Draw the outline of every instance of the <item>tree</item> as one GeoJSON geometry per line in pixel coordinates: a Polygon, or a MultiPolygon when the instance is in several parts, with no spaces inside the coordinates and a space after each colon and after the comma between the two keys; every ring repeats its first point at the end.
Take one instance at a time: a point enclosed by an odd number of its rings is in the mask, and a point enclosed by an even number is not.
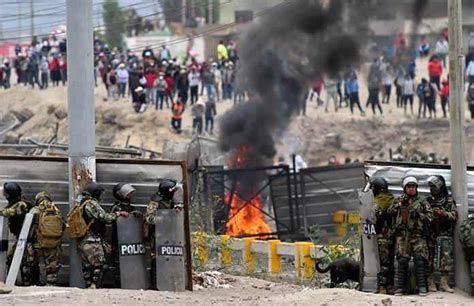
{"type": "Polygon", "coordinates": [[[123,35],[126,29],[126,19],[124,14],[120,8],[117,0],[106,0],[103,4],[103,17],[105,25],[106,40],[109,45],[109,47],[113,48],[118,47],[122,47],[123,43],[123,35]]]}

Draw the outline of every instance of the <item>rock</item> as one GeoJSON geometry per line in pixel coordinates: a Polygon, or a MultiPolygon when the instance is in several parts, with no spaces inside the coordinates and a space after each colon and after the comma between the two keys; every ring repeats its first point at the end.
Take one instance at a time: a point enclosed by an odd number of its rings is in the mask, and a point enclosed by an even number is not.
{"type": "Polygon", "coordinates": [[[0,294],[8,294],[12,292],[12,289],[11,288],[6,286],[3,282],[0,281],[0,294]]]}
{"type": "Polygon", "coordinates": [[[342,145],[342,139],[340,135],[341,134],[329,133],[324,136],[324,144],[327,146],[331,146],[335,148],[336,149],[341,149],[342,145]]]}
{"type": "Polygon", "coordinates": [[[18,134],[11,132],[7,132],[3,137],[3,141],[1,141],[5,144],[18,144],[20,139],[20,136],[18,134]]]}
{"type": "Polygon", "coordinates": [[[117,114],[111,111],[108,111],[103,113],[102,120],[103,124],[112,125],[117,125],[117,114]]]}
{"type": "Polygon", "coordinates": [[[32,117],[34,116],[34,113],[28,109],[26,108],[23,109],[19,111],[11,111],[12,114],[22,123],[26,122],[27,121],[32,117]]]}
{"type": "Polygon", "coordinates": [[[54,112],[55,117],[59,120],[61,120],[65,119],[68,115],[66,110],[61,108],[57,108],[59,109],[55,109],[54,112]]]}

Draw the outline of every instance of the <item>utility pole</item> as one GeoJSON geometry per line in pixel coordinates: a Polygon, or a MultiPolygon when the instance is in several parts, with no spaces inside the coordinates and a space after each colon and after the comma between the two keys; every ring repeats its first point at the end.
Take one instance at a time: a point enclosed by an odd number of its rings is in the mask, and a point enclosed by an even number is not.
{"type": "MultiPolygon", "coordinates": [[[[68,151],[69,169],[69,206],[73,208],[75,199],[88,183],[95,181],[96,176],[95,157],[95,127],[93,61],[93,27],[92,0],[66,0],[67,10],[67,21],[68,79],[68,95],[69,145],[68,151]]],[[[69,279],[71,287],[84,287],[81,265],[77,251],[77,241],[70,240],[70,272],[69,279]]]]}
{"type": "Polygon", "coordinates": [[[187,11],[187,0],[182,0],[182,23],[183,27],[186,27],[187,11]]]}
{"type": "Polygon", "coordinates": [[[21,36],[22,30],[21,32],[22,22],[22,15],[21,11],[22,7],[21,8],[21,3],[22,2],[18,1],[18,8],[17,6],[18,12],[18,42],[22,41],[21,40],[21,36]]]}
{"type": "Polygon", "coordinates": [[[451,180],[452,195],[457,204],[456,208],[458,217],[454,233],[455,257],[455,278],[456,286],[464,291],[469,292],[470,288],[469,268],[465,259],[459,239],[460,227],[461,222],[467,217],[468,211],[467,180],[465,155],[464,148],[465,126],[463,94],[464,90],[463,65],[462,28],[462,0],[448,0],[449,32],[449,65],[450,87],[450,119],[451,153],[451,180]]]}
{"type": "Polygon", "coordinates": [[[209,15],[208,22],[209,24],[213,24],[214,20],[213,22],[213,0],[208,0],[208,17],[209,15]]]}
{"type": "Polygon", "coordinates": [[[33,0],[30,0],[30,34],[32,40],[35,32],[34,25],[34,7],[33,0]]]}

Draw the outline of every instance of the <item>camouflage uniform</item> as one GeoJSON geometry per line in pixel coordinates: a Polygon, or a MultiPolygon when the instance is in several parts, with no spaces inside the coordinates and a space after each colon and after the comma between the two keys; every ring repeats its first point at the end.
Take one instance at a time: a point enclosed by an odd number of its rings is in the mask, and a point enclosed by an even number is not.
{"type": "Polygon", "coordinates": [[[374,197],[375,206],[376,228],[377,237],[381,270],[379,276],[379,285],[382,293],[387,293],[387,288],[393,287],[394,261],[394,246],[395,248],[394,233],[392,224],[393,222],[393,217],[387,211],[394,199],[393,195],[388,192],[382,192],[374,197]]]}
{"type": "MultiPolygon", "coordinates": [[[[31,258],[35,265],[39,265],[40,258],[43,258],[45,266],[46,274],[46,284],[51,286],[55,286],[57,282],[57,275],[59,270],[61,266],[59,260],[61,253],[61,245],[53,248],[41,248],[39,241],[36,238],[33,244],[27,245],[27,253],[31,258]]],[[[37,232],[39,224],[38,216],[45,210],[48,199],[41,199],[38,205],[32,208],[30,212],[35,214],[34,221],[32,225],[32,231],[37,232]]],[[[59,213],[59,210],[56,211],[59,213]]]]}
{"type": "Polygon", "coordinates": [[[104,240],[105,232],[105,223],[111,223],[117,219],[117,215],[112,213],[106,213],[98,201],[98,200],[85,194],[85,198],[82,203],[84,203],[84,218],[87,224],[90,224],[89,230],[85,236],[78,241],[78,248],[82,260],[83,270],[83,275],[87,288],[95,288],[98,286],[106,264],[106,255],[108,259],[111,252],[110,247],[104,240]]]}
{"type": "MultiPolygon", "coordinates": [[[[434,272],[440,272],[441,275],[440,288],[444,291],[452,292],[448,285],[449,272],[452,272],[454,265],[454,255],[453,234],[454,224],[457,219],[457,215],[455,203],[452,197],[448,193],[442,178],[443,192],[437,195],[433,195],[433,190],[431,195],[426,198],[434,213],[434,217],[431,223],[431,229],[428,241],[430,259],[429,262],[429,284],[432,290],[429,291],[436,291],[436,287],[434,283],[434,272]]],[[[430,183],[430,190],[434,187],[430,183]]]]}
{"type": "Polygon", "coordinates": [[[422,199],[417,195],[411,197],[405,194],[397,198],[388,210],[389,213],[394,215],[396,244],[396,254],[398,263],[397,274],[398,281],[396,290],[403,294],[407,276],[408,266],[411,257],[414,257],[418,287],[421,293],[423,287],[423,295],[426,291],[426,265],[429,258],[429,252],[427,242],[427,231],[430,223],[433,218],[433,213],[428,202],[422,199]]]}
{"type": "Polygon", "coordinates": [[[156,210],[161,209],[172,209],[175,207],[175,203],[171,200],[166,200],[158,194],[154,194],[148,204],[145,216],[145,221],[148,226],[148,234],[147,236],[150,244],[151,256],[152,260],[156,259],[155,246],[155,235],[154,226],[156,222],[156,210]]]}
{"type": "MultiPolygon", "coordinates": [[[[15,237],[17,241],[14,244],[12,248],[8,251],[7,258],[7,266],[10,267],[16,249],[17,243],[25,216],[28,212],[30,208],[29,204],[23,200],[19,199],[18,201],[14,201],[5,208],[0,210],[0,215],[8,218],[8,223],[10,231],[15,237]]],[[[23,285],[28,286],[33,283],[39,285],[39,279],[37,276],[39,269],[37,265],[35,265],[35,261],[33,249],[34,238],[33,231],[30,231],[25,247],[25,252],[24,252],[21,264],[21,272],[23,285]]]]}

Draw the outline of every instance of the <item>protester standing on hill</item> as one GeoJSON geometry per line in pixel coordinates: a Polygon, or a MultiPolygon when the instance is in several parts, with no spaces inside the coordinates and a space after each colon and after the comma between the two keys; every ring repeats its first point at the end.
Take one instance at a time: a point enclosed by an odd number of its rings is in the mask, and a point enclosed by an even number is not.
{"type": "Polygon", "coordinates": [[[436,55],[440,60],[442,63],[444,68],[446,68],[446,58],[448,54],[449,50],[449,45],[447,40],[442,36],[438,39],[438,40],[436,44],[435,51],[436,55]]]}
{"type": "Polygon", "coordinates": [[[180,94],[178,94],[178,98],[176,102],[172,104],[172,117],[171,124],[176,133],[180,134],[182,130],[181,131],[182,123],[182,116],[185,110],[185,106],[182,102],[182,98],[180,94]]]}
{"type": "Polygon", "coordinates": [[[444,118],[447,118],[447,109],[449,105],[449,81],[447,80],[443,80],[442,85],[441,92],[440,90],[441,105],[443,113],[444,118]]]}
{"type": "Polygon", "coordinates": [[[382,104],[389,104],[391,95],[393,80],[394,82],[393,73],[393,69],[390,63],[384,58],[382,62],[381,69],[382,78],[383,90],[382,104]]]}
{"type": "Polygon", "coordinates": [[[126,68],[124,63],[120,63],[117,70],[117,75],[118,93],[119,97],[125,98],[126,88],[126,86],[129,81],[129,74],[126,68]]]}
{"type": "Polygon", "coordinates": [[[190,71],[188,75],[188,78],[190,90],[190,99],[191,105],[192,105],[197,102],[198,98],[199,89],[199,85],[201,82],[200,78],[200,74],[195,66],[192,66],[190,71]]]}
{"type": "Polygon", "coordinates": [[[407,106],[409,102],[410,104],[410,108],[412,116],[413,114],[413,102],[415,91],[415,83],[414,81],[409,74],[406,74],[403,84],[402,88],[402,92],[404,109],[404,113],[406,116],[407,112],[407,106]]]}
{"type": "Polygon", "coordinates": [[[334,104],[335,113],[336,112],[338,111],[338,103],[339,105],[338,98],[338,90],[337,85],[338,87],[338,83],[337,79],[327,78],[325,82],[326,86],[326,99],[325,112],[328,112],[328,109],[331,99],[334,104]]]}
{"type": "Polygon", "coordinates": [[[440,89],[440,84],[441,76],[443,72],[443,68],[442,64],[436,55],[432,56],[428,65],[428,72],[430,79],[430,83],[434,83],[439,91],[440,89]]]}
{"type": "Polygon", "coordinates": [[[355,113],[354,112],[354,106],[356,106],[359,108],[361,115],[365,114],[365,113],[360,104],[359,95],[359,87],[357,79],[357,76],[355,72],[352,72],[349,77],[349,78],[346,82],[346,90],[349,96],[351,114],[355,113]]]}
{"type": "Polygon", "coordinates": [[[217,114],[215,101],[212,97],[206,102],[205,109],[205,131],[211,135],[213,134],[214,120],[214,118],[217,114]]]}
{"type": "Polygon", "coordinates": [[[374,59],[369,71],[368,80],[367,78],[368,90],[369,94],[366,107],[370,105],[372,106],[373,114],[376,115],[376,109],[378,106],[381,116],[383,113],[380,103],[379,97],[379,93],[381,85],[381,73],[379,64],[378,59],[374,59]]]}

